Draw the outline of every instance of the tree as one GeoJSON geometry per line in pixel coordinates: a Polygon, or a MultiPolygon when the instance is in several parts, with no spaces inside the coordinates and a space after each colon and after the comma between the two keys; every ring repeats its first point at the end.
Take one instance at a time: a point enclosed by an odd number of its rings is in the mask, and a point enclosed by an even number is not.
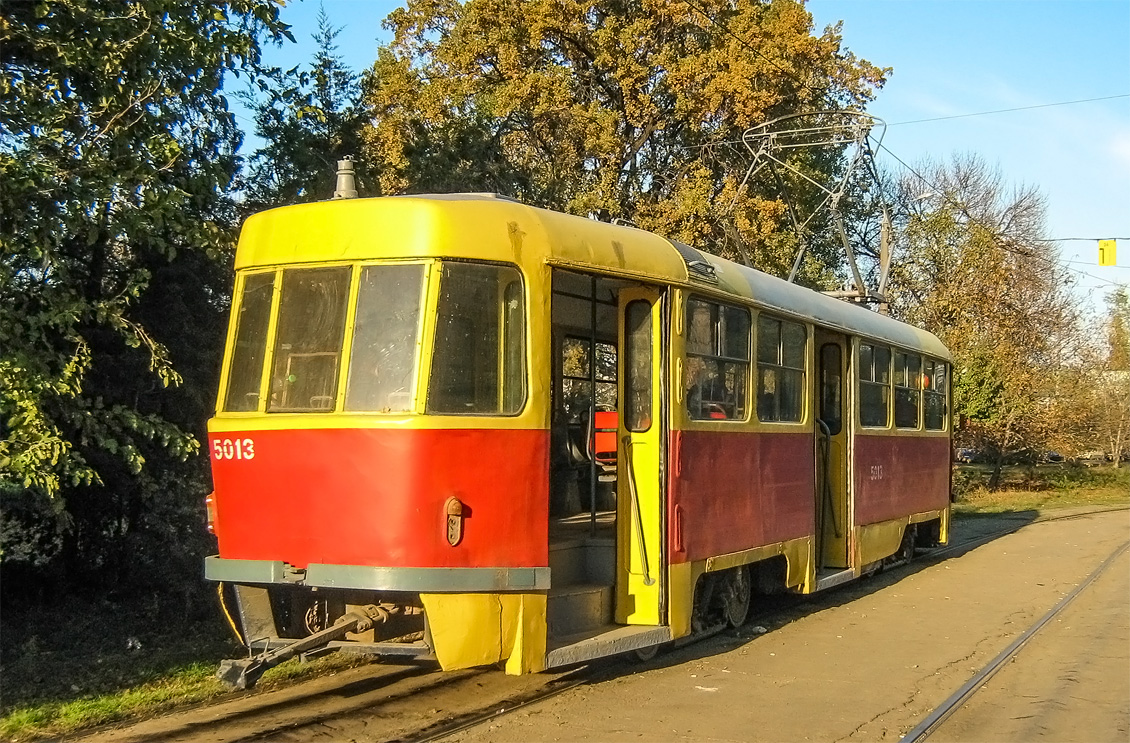
{"type": "MultiPolygon", "coordinates": [[[[605,219],[618,219],[786,275],[797,249],[796,239],[785,231],[787,212],[768,171],[743,184],[749,153],[741,143],[745,130],[788,113],[864,107],[887,73],[843,49],[838,26],[813,36],[811,15],[795,0],[721,2],[717,0],[584,3],[573,0],[433,2],[416,1],[390,15],[386,24],[394,33],[366,80],[366,98],[375,126],[365,132],[365,158],[379,167],[382,193],[471,190],[503,192],[533,204],[605,219]]],[[[834,239],[815,240],[801,279],[810,284],[830,284],[839,261],[834,239]]],[[[842,167],[838,152],[796,153],[795,163],[818,179],[829,177],[842,167]]]]}
{"type": "Polygon", "coordinates": [[[907,176],[900,185],[897,207],[899,241],[891,278],[891,314],[938,334],[954,354],[953,390],[958,442],[995,452],[997,471],[1009,454],[1028,449],[1076,447],[1089,430],[1084,379],[1087,339],[1081,328],[1078,306],[1069,291],[1072,281],[1043,237],[1045,202],[1036,188],[1009,189],[1000,173],[989,168],[978,157],[956,157],[949,165],[928,164],[919,168],[924,175],[907,176]]]}
{"type": "MultiPolygon", "coordinates": [[[[358,76],[342,64],[335,42],[341,28],[333,28],[323,6],[318,15],[318,29],[312,36],[319,47],[309,69],[271,70],[259,86],[245,94],[255,110],[255,134],[265,142],[251,157],[245,184],[244,211],[252,212],[276,206],[330,198],[334,190],[337,160],[361,154],[361,132],[366,122],[358,76]]],[[[367,162],[361,160],[355,165],[361,191],[369,181],[367,162]]]]}
{"type": "Polygon", "coordinates": [[[239,134],[222,91],[226,75],[257,74],[260,39],[288,36],[274,0],[213,0],[209,2],[83,0],[6,3],[0,25],[0,216],[0,497],[4,497],[3,552],[7,579],[15,556],[36,552],[36,544],[74,554],[74,566],[99,567],[101,558],[116,553],[120,565],[130,565],[126,541],[146,534],[161,542],[154,559],[177,544],[178,524],[154,518],[197,511],[204,480],[197,464],[185,487],[179,463],[197,453],[202,401],[213,394],[216,355],[199,354],[201,340],[216,349],[226,302],[225,262],[232,253],[235,211],[225,194],[236,171],[239,134]],[[51,535],[20,544],[19,534],[51,535]]]}
{"type": "Polygon", "coordinates": [[[1106,297],[1109,310],[1107,317],[1105,357],[1096,364],[1097,374],[1094,387],[1096,402],[1096,429],[1101,439],[1102,448],[1111,453],[1116,467],[1121,466],[1122,455],[1130,449],[1130,293],[1124,288],[1120,288],[1106,297]]]}

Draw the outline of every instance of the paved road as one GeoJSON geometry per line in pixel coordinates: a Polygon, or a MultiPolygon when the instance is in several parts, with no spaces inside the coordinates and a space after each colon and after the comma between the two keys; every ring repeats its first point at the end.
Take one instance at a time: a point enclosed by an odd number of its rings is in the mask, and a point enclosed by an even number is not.
{"type": "Polygon", "coordinates": [[[1126,553],[1036,635],[1009,664],[1000,670],[928,740],[932,743],[971,741],[1122,741],[1130,741],[1130,703],[1125,692],[1130,681],[1130,553],[1126,553]]]}
{"type": "MultiPolygon", "coordinates": [[[[1034,514],[964,520],[956,526],[958,540],[1022,524],[1020,531],[940,562],[919,562],[800,602],[740,630],[660,655],[648,665],[613,667],[615,677],[603,683],[581,686],[449,738],[460,743],[570,741],[866,741],[899,739],[1080,583],[1130,536],[1130,512],[1123,510],[1065,520],[1030,523],[1034,514]]],[[[552,674],[510,678],[492,669],[437,675],[374,664],[276,691],[242,696],[86,736],[88,743],[216,743],[220,741],[388,741],[427,726],[539,688],[552,674]]],[[[983,692],[930,739],[1014,742],[1044,740],[1129,741],[1127,717],[1130,706],[1130,564],[1124,557],[1029,643],[1014,663],[998,672],[983,692]]]]}
{"type": "MultiPolygon", "coordinates": [[[[592,687],[578,689],[449,739],[463,742],[616,741],[848,741],[897,740],[1067,594],[1130,537],[1130,514],[1123,511],[1075,519],[1035,523],[975,550],[910,573],[900,571],[840,591],[841,600],[758,636],[747,632],[674,653],[654,667],[592,687]]],[[[1130,686],[1127,560],[1120,560],[1107,578],[1094,582],[1056,629],[1026,647],[1028,661],[1016,661],[1017,686],[1001,688],[955,723],[960,725],[947,740],[1029,741],[1042,734],[1044,740],[1126,741],[1130,686]],[[1002,707],[1005,697],[1024,709],[1002,707]],[[1020,719],[1036,708],[1030,723],[1020,719]]]]}

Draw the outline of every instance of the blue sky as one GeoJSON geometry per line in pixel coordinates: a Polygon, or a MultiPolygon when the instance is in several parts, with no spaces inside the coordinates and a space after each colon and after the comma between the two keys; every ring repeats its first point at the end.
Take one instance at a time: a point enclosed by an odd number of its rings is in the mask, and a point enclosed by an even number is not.
{"type": "MultiPolygon", "coordinates": [[[[868,110],[888,123],[884,145],[895,155],[912,166],[925,160],[945,160],[955,153],[976,153],[1000,170],[1010,183],[1037,186],[1048,199],[1048,237],[1130,238],[1130,3],[1125,0],[808,0],[817,33],[840,20],[845,47],[878,66],[895,68],[887,83],[868,110]],[[965,115],[1032,106],[1046,107],[977,116],[965,115]],[[1096,98],[1107,100],[1051,106],[1045,105],[1096,98]],[[954,116],[964,117],[917,123],[903,123],[954,116]]],[[[323,0],[332,25],[343,27],[337,43],[344,62],[357,71],[369,66],[387,35],[380,22],[398,3],[385,0],[323,0]]],[[[1119,240],[1117,267],[1097,267],[1097,244],[1092,240],[1059,242],[1060,256],[1078,274],[1080,291],[1103,295],[1116,284],[1130,285],[1130,241],[1119,240]]],[[[298,43],[267,51],[270,62],[290,66],[310,60],[319,2],[306,0],[289,4],[282,12],[298,43]]],[[[881,152],[880,162],[894,170],[902,168],[891,156],[881,152]]]]}

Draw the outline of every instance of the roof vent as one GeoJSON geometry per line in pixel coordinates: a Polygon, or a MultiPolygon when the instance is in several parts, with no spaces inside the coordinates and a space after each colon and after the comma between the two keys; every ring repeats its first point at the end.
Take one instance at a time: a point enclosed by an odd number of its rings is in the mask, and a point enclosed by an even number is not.
{"type": "Polygon", "coordinates": [[[356,189],[353,157],[349,155],[338,161],[336,188],[332,199],[344,199],[357,198],[358,194],[356,189]]]}
{"type": "Polygon", "coordinates": [[[686,264],[688,274],[688,278],[710,284],[718,285],[719,281],[715,268],[699,251],[676,240],[668,240],[678,252],[686,264]]]}

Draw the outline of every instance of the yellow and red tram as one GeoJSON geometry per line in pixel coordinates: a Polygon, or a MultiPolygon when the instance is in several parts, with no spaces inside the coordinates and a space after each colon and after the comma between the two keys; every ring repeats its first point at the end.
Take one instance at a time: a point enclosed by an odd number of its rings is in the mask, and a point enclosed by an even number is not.
{"type": "Polygon", "coordinates": [[[779,590],[809,593],[852,579],[919,544],[947,541],[950,502],[949,353],[935,336],[910,326],[641,230],[543,210],[490,194],[336,200],[269,210],[246,221],[237,250],[235,296],[216,415],[208,422],[214,484],[209,513],[219,552],[206,560],[206,577],[234,586],[235,611],[245,643],[263,649],[325,632],[346,615],[369,617],[333,642],[382,655],[425,655],[449,669],[502,662],[509,673],[525,673],[631,650],[642,652],[722,622],[742,623],[753,592],[779,590]]]}

